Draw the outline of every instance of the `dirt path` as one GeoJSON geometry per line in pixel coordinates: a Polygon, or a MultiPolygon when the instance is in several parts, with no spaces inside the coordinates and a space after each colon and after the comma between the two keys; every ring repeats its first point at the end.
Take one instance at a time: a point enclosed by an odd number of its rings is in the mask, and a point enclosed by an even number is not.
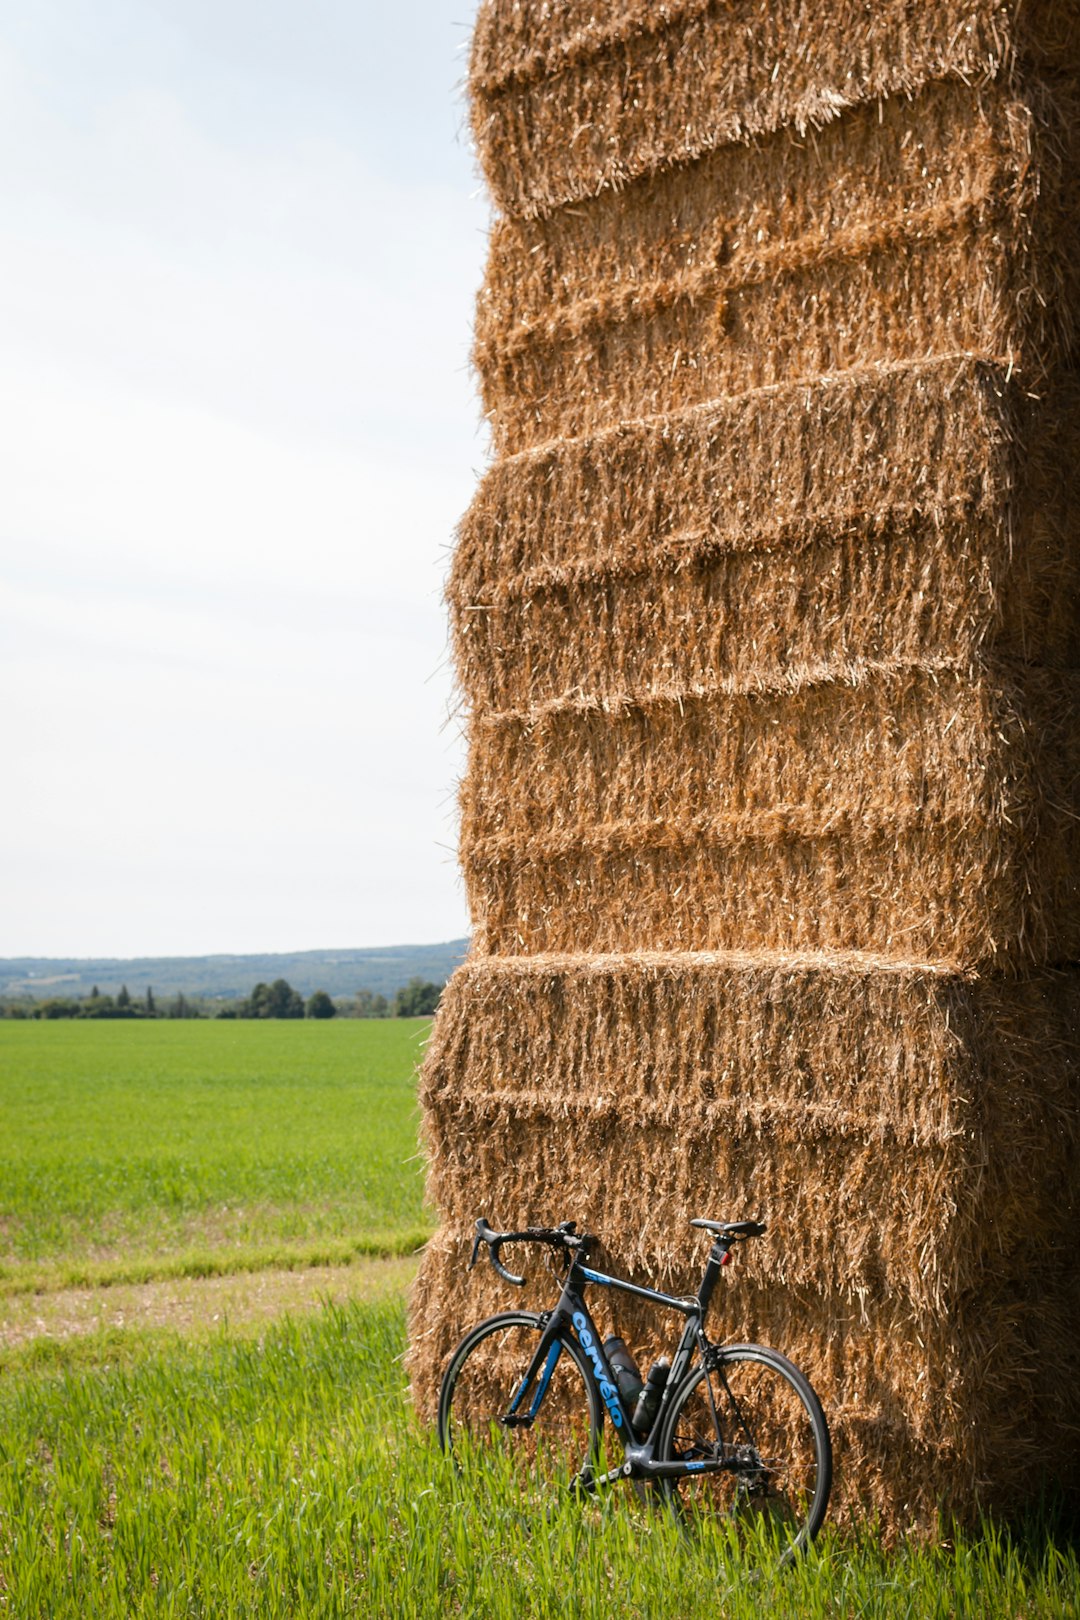
{"type": "Polygon", "coordinates": [[[200,1337],[223,1328],[252,1327],[288,1312],[296,1314],[316,1309],[324,1300],[374,1299],[404,1288],[416,1272],[416,1259],[361,1259],[349,1265],[295,1270],[267,1270],[221,1277],[173,1279],[92,1289],[66,1289],[0,1299],[0,1347],[11,1348],[42,1338],[61,1340],[106,1329],[169,1329],[190,1337],[200,1337]]]}

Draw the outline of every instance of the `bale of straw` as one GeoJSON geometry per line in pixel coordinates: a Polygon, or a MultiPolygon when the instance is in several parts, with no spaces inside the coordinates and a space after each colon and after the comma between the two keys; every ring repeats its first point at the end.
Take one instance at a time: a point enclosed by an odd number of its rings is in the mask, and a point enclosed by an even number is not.
{"type": "Polygon", "coordinates": [[[972,668],[997,653],[1067,670],[1077,637],[1077,554],[1066,546],[1073,520],[1040,512],[1021,530],[963,519],[936,526],[905,514],[859,525],[835,526],[784,546],[726,547],[712,534],[671,535],[651,574],[621,557],[599,554],[581,569],[580,583],[545,583],[500,600],[496,581],[490,596],[453,608],[461,681],[479,726],[535,724],[543,717],[577,709],[610,716],[636,706],[689,699],[714,693],[794,692],[823,682],[837,686],[879,674],[972,668]]]}
{"type": "Polygon", "coordinates": [[[575,1218],[614,1239],[624,1265],[665,1274],[675,1236],[694,1214],[772,1213],[798,1241],[754,1246],[748,1269],[761,1283],[823,1288],[850,1299],[903,1295],[916,1310],[941,1309],[1022,1247],[1027,1256],[1070,1248],[1080,1197],[1080,1049],[1076,1040],[1080,974],[1046,972],[1025,980],[969,980],[919,964],[893,964],[859,955],[796,958],[749,953],[474,959],[451,980],[425,1062],[422,1095],[433,1196],[446,1221],[462,1229],[481,1212],[512,1225],[575,1218]]]}
{"type": "MultiPolygon", "coordinates": [[[[678,299],[659,311],[646,310],[541,343],[525,343],[509,354],[490,349],[479,357],[481,392],[497,449],[504,454],[598,430],[628,418],[665,413],[766,386],[807,380],[863,366],[924,360],[935,355],[979,353],[1040,377],[1057,354],[1036,354],[1020,327],[1007,276],[1015,261],[1003,249],[992,219],[972,217],[961,227],[949,214],[939,237],[932,234],[906,244],[885,243],[863,254],[803,265],[793,262],[789,271],[738,284],[738,269],[717,278],[705,297],[678,299]]],[[[1076,308],[1077,288],[1066,308],[1076,308]]]]}
{"type": "Polygon", "coordinates": [[[469,76],[473,131],[485,177],[502,212],[528,217],[623,186],[637,177],[788,126],[803,134],[822,128],[852,107],[902,97],[939,80],[979,85],[1074,69],[1080,49],[1080,13],[1074,0],[949,0],[913,8],[903,0],[871,6],[863,0],[830,0],[828,7],[797,0],[740,0],[733,5],[697,0],[666,4],[617,3],[550,6],[537,0],[485,0],[478,13],[469,76]]]}
{"type": "MultiPolygon", "coordinates": [[[[855,108],[808,140],[787,128],[745,145],[728,146],[693,163],[667,168],[581,206],[565,206],[534,220],[498,215],[492,225],[486,274],[478,300],[475,355],[481,371],[528,348],[559,343],[613,322],[656,315],[683,301],[718,302],[724,288],[760,286],[831,261],[839,263],[891,248],[894,253],[983,220],[995,220],[1010,232],[1012,254],[1030,253],[1037,237],[1062,275],[1069,274],[1055,238],[1075,180],[1068,154],[1075,136],[1060,88],[1052,102],[1029,95],[1027,103],[957,81],[930,83],[914,96],[855,108]]],[[[1076,320],[1056,296],[1040,313],[1048,323],[1076,320]]],[[[1051,271],[1039,261],[1031,274],[1049,288],[1051,271]]],[[[1037,311],[1017,308],[1032,320],[1037,311]]]]}
{"type": "Polygon", "coordinates": [[[764,389],[498,460],[486,475],[461,526],[448,589],[456,664],[464,695],[477,717],[505,711],[533,715],[541,704],[583,699],[609,708],[637,693],[688,691],[731,679],[736,685],[785,684],[807,670],[879,662],[966,661],[989,644],[1040,664],[1080,663],[1080,395],[1070,379],[1033,401],[1018,380],[996,365],[948,357],[924,364],[859,370],[801,387],[764,389]]]}
{"type": "Polygon", "coordinates": [[[692,694],[606,713],[582,706],[544,712],[536,720],[474,725],[462,801],[461,855],[479,949],[494,954],[681,949],[851,950],[872,942],[880,956],[1016,969],[1025,962],[1069,961],[1080,953],[1080,676],[989,664],[980,671],[906,670],[782,691],[692,694]]]}
{"type": "Polygon", "coordinates": [[[462,792],[462,846],[467,859],[547,858],[581,846],[646,846],[657,827],[683,830],[688,844],[707,830],[724,841],[821,835],[834,827],[978,824],[999,816],[1021,825],[1044,800],[1051,815],[1075,808],[1080,762],[1071,732],[1080,691],[1077,671],[1050,671],[1015,661],[985,658],[969,670],[940,665],[872,669],[863,674],[733,690],[684,688],[677,702],[666,694],[653,702],[544,708],[534,717],[494,717],[476,722],[462,792]]]}
{"type": "Polygon", "coordinates": [[[880,120],[869,110],[847,116],[812,143],[795,143],[786,131],[747,148],[729,148],[695,164],[665,171],[632,188],[531,221],[504,219],[497,224],[478,312],[476,364],[497,447],[503,453],[609,425],[623,417],[664,412],[757,387],[871,364],[973,352],[1041,377],[1075,350],[1075,311],[1080,290],[1075,109],[1034,94],[1022,102],[957,86],[933,86],[911,102],[889,103],[880,120]]]}
{"type": "Polygon", "coordinates": [[[743,286],[728,282],[703,299],[687,300],[551,342],[527,345],[510,356],[490,352],[481,358],[482,397],[500,455],[597,431],[628,418],[654,416],[771,385],[800,382],[870,364],[923,360],[936,354],[981,353],[1008,363],[1023,354],[1001,286],[1009,262],[993,232],[972,222],[967,232],[949,228],[944,241],[930,236],[899,253],[892,244],[862,256],[803,267],[743,286]]]}
{"type": "MultiPolygon", "coordinates": [[[[840,1459],[837,1512],[875,1510],[891,1533],[1018,1502],[1049,1482],[1080,1485],[1080,1273],[1072,1236],[1079,1210],[1080,974],[1043,972],[1025,980],[967,979],[929,967],[859,956],[775,957],[743,955],[472,959],[452,980],[423,1069],[426,1138],[443,1225],[426,1253],[412,1303],[410,1370],[419,1407],[429,1413],[451,1347],[473,1320],[511,1304],[542,1310],[554,1298],[554,1280],[534,1264],[523,1299],[488,1270],[464,1270],[476,1214],[508,1227],[573,1218],[602,1237],[601,1261],[629,1277],[682,1293],[697,1284],[705,1250],[685,1223],[694,1215],[767,1217],[771,1234],[745,1249],[713,1308],[714,1336],[773,1343],[806,1369],[826,1404],[840,1459]]],[[[602,1327],[623,1333],[644,1363],[668,1346],[679,1322],[599,1292],[593,1300],[602,1327]]]]}
{"type": "Polygon", "coordinates": [[[480,946],[489,952],[664,949],[875,949],[969,965],[1070,961],[1079,948],[1076,679],[1031,668],[1076,660],[1080,417],[1074,385],[1065,381],[1037,402],[998,366],[955,360],[845,374],[804,389],[771,389],[504,459],[492,469],[463,525],[450,588],[458,671],[472,707],[470,769],[463,793],[463,856],[480,946]]]}

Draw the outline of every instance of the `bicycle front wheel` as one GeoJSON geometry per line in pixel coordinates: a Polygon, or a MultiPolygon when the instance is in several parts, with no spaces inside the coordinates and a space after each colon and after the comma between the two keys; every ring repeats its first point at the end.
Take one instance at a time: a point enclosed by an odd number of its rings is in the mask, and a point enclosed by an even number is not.
{"type": "Polygon", "coordinates": [[[831,1487],[832,1459],[830,1435],[820,1403],[806,1378],[783,1355],[760,1346],[738,1345],[715,1351],[709,1365],[692,1368],[673,1397],[658,1445],[658,1458],[692,1463],[723,1461],[723,1469],[662,1481],[667,1502],[683,1524],[706,1533],[718,1526],[722,1539],[743,1558],[786,1564],[808,1546],[823,1522],[831,1487]]]}
{"type": "Polygon", "coordinates": [[[579,1347],[572,1338],[556,1341],[528,1391],[522,1394],[523,1382],[536,1353],[543,1327],[540,1317],[530,1313],[512,1312],[490,1317],[471,1330],[453,1352],[441,1385],[438,1412],[438,1434],[441,1445],[464,1467],[489,1471],[493,1483],[527,1495],[543,1494],[555,1487],[586,1483],[594,1467],[601,1429],[599,1393],[579,1347]]]}

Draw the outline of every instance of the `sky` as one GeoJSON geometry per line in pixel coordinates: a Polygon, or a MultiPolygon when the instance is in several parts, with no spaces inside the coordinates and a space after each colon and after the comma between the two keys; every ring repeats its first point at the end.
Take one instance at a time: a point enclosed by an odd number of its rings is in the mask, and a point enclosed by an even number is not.
{"type": "Polygon", "coordinates": [[[0,651],[7,786],[0,802],[0,955],[117,956],[294,950],[443,940],[466,933],[469,920],[456,863],[456,785],[464,764],[441,595],[453,533],[489,453],[467,355],[489,217],[468,140],[461,89],[473,0],[303,0],[0,0],[0,651]]]}

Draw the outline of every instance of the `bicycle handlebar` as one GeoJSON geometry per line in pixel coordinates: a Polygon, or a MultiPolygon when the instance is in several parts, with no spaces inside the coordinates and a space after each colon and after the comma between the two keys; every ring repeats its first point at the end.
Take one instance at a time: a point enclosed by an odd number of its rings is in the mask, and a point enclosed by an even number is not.
{"type": "MultiPolygon", "coordinates": [[[[525,1278],[509,1271],[501,1262],[500,1253],[504,1244],[519,1242],[545,1244],[564,1253],[577,1254],[585,1250],[593,1240],[589,1233],[577,1233],[576,1222],[565,1222],[556,1227],[530,1227],[519,1231],[495,1232],[483,1216],[475,1221],[475,1235],[468,1269],[475,1267],[482,1242],[487,1244],[491,1263],[498,1274],[505,1280],[517,1286],[524,1286],[525,1278]]],[[[724,1264],[727,1258],[726,1251],[734,1243],[764,1234],[766,1223],[753,1221],[731,1222],[694,1218],[690,1225],[710,1232],[725,1251],[724,1264]]]]}
{"type": "Polygon", "coordinates": [[[534,1227],[515,1232],[495,1232],[482,1216],[475,1223],[476,1234],[469,1263],[470,1270],[475,1266],[481,1243],[488,1244],[490,1260],[497,1273],[506,1280],[518,1286],[524,1286],[525,1279],[510,1272],[501,1262],[499,1256],[502,1245],[512,1242],[525,1242],[544,1243],[563,1252],[577,1252],[588,1242],[588,1234],[577,1234],[575,1221],[566,1222],[555,1228],[534,1227]]]}

